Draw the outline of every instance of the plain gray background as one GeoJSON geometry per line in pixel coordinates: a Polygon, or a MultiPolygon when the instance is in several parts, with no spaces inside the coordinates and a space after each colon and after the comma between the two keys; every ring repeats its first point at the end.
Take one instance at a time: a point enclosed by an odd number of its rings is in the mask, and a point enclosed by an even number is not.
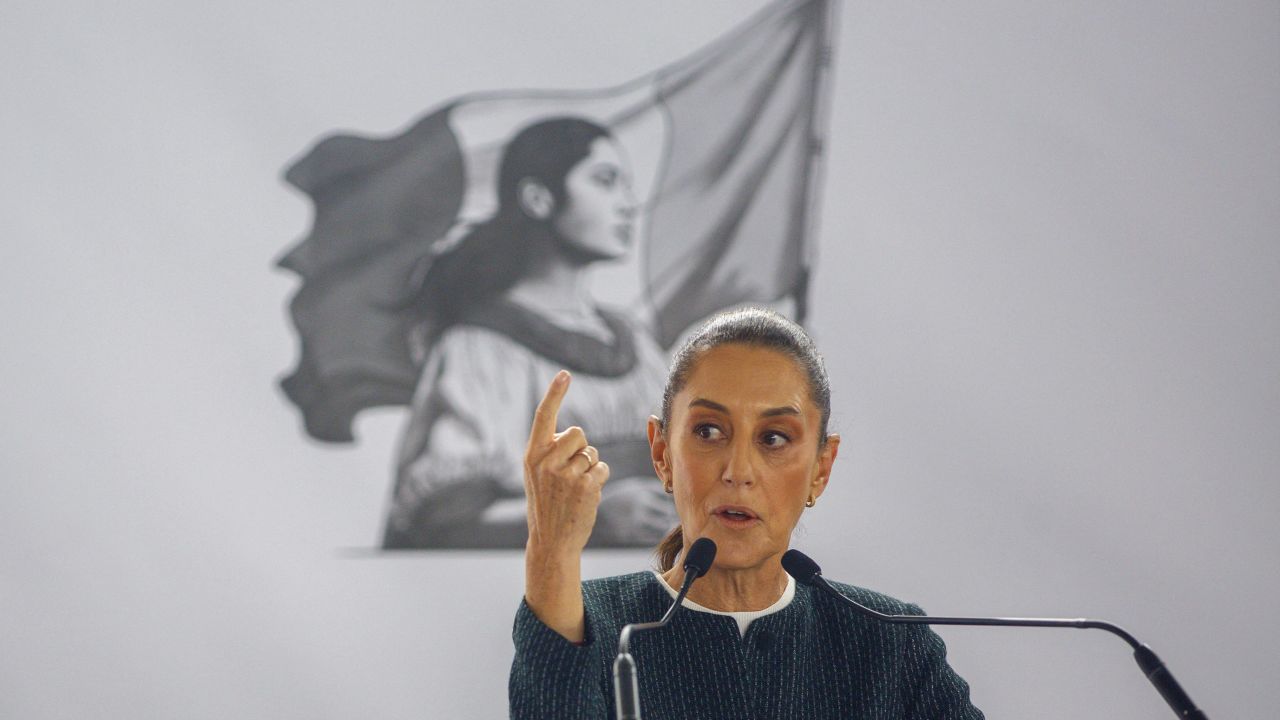
{"type": "MultiPolygon", "coordinates": [[[[388,133],[460,92],[530,87],[587,88],[617,85],[681,57],[747,17],[760,1],[256,3],[38,3],[8,3],[1,26],[0,309],[5,317],[0,426],[0,716],[16,718],[484,718],[505,716],[510,623],[523,586],[519,553],[379,554],[347,550],[376,543],[402,412],[384,409],[359,422],[360,445],[340,450],[311,443],[273,383],[296,359],[284,305],[297,281],[271,264],[310,224],[310,206],[280,181],[280,170],[318,136],[336,129],[388,133]]],[[[841,9],[812,326],[832,370],[842,451],[831,487],[796,537],[833,578],[879,589],[941,613],[1092,616],[1114,620],[1153,645],[1212,718],[1270,718],[1280,703],[1276,649],[1280,491],[1280,5],[1275,2],[852,2],[841,9]]],[[[990,718],[1170,717],[1118,639],[1092,631],[944,629],[952,659],[990,718]]],[[[642,551],[591,554],[587,575],[633,571],[652,562],[642,551]]]]}

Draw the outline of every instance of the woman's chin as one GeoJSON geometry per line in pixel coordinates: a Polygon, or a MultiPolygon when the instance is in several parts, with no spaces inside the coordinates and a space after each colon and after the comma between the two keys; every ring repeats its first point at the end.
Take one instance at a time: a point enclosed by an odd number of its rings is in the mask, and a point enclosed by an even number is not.
{"type": "Polygon", "coordinates": [[[715,569],[730,571],[748,570],[758,568],[776,554],[765,549],[738,539],[730,538],[722,541],[717,539],[717,551],[714,563],[715,569]]]}

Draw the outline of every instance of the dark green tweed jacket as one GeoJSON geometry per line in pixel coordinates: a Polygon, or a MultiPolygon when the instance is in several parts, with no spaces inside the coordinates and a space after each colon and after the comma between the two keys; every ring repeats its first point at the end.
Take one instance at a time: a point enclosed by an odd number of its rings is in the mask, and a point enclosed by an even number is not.
{"type": "MultiPolygon", "coordinates": [[[[630,649],[638,668],[642,717],[646,720],[841,719],[866,720],[982,720],[983,714],[970,703],[968,685],[946,663],[944,642],[926,626],[886,624],[860,615],[810,587],[797,585],[794,599],[785,609],[752,621],[744,638],[731,617],[681,609],[668,627],[633,635],[630,649]]],[[[624,623],[658,620],[672,600],[650,571],[583,582],[587,634],[585,645],[574,645],[539,621],[523,602],[517,613],[514,630],[515,654],[509,682],[510,717],[522,720],[614,719],[612,672],[618,635],[624,623]]],[[[845,595],[884,613],[923,614],[918,607],[857,587],[835,584],[845,595]]]]}

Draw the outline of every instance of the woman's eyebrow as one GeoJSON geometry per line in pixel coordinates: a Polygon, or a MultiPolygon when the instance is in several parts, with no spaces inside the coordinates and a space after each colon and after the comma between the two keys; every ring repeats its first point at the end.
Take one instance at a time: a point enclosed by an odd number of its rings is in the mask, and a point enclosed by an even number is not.
{"type": "MultiPolygon", "coordinates": [[[[760,417],[789,416],[797,416],[802,414],[799,409],[792,406],[783,406],[766,409],[760,413],[760,417]]],[[[703,407],[721,413],[728,414],[729,410],[726,406],[711,400],[703,398],[696,398],[689,403],[689,407],[703,407]]]]}
{"type": "Polygon", "coordinates": [[[711,400],[700,398],[696,398],[689,403],[689,407],[704,407],[719,412],[727,414],[729,411],[727,407],[711,400]]]}

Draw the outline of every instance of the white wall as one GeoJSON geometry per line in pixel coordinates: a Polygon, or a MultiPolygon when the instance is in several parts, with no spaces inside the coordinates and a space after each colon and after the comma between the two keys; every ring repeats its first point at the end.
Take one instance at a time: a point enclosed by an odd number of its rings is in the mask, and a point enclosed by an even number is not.
{"type": "MultiPolygon", "coordinates": [[[[16,3],[1,22],[0,311],[6,319],[0,422],[0,716],[18,718],[412,718],[505,716],[510,621],[522,587],[519,554],[380,555],[363,551],[376,541],[400,414],[384,410],[362,420],[356,449],[330,449],[308,442],[273,382],[295,359],[284,304],[296,281],[271,263],[310,224],[310,206],[278,178],[290,159],[329,130],[392,131],[452,95],[482,89],[609,86],[670,62],[743,19],[760,1],[259,3],[16,3]]],[[[834,373],[837,427],[846,437],[836,479],[796,541],[837,577],[951,613],[1058,614],[1113,619],[1153,645],[1211,717],[1265,718],[1280,704],[1274,613],[1280,545],[1280,242],[1280,6],[1273,2],[851,3],[842,9],[813,326],[834,373]]],[[[1169,717],[1118,640],[1092,632],[949,629],[942,634],[988,717],[1169,717]]],[[[593,554],[588,575],[644,568],[646,555],[593,554]]]]}

